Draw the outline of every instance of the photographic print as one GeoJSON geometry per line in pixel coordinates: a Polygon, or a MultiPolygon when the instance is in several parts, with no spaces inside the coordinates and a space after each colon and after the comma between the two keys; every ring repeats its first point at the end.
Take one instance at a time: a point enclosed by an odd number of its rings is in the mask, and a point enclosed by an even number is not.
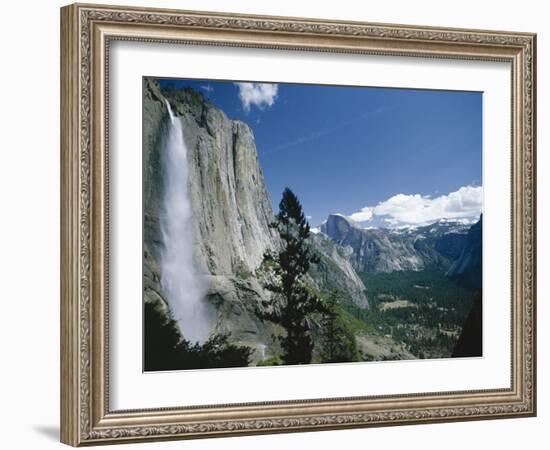
{"type": "Polygon", "coordinates": [[[152,371],[424,359],[482,356],[482,92],[475,92],[348,86],[145,77],[143,87],[143,370],[152,371]]]}

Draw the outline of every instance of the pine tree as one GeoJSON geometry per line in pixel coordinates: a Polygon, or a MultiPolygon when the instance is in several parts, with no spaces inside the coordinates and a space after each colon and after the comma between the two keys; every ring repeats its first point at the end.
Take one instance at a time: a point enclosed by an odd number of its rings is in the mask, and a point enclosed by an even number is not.
{"type": "Polygon", "coordinates": [[[344,322],[339,308],[340,296],[338,291],[333,290],[326,301],[325,309],[321,323],[322,328],[323,344],[321,355],[322,360],[329,363],[357,361],[359,357],[357,345],[354,333],[344,322]]]}
{"type": "Polygon", "coordinates": [[[264,264],[272,269],[272,281],[265,284],[266,289],[273,293],[272,299],[263,303],[264,309],[258,312],[259,317],[270,321],[281,326],[285,333],[279,337],[280,343],[284,352],[282,359],[285,364],[307,364],[311,362],[313,347],[310,329],[309,318],[311,314],[324,312],[325,308],[320,298],[312,294],[307,287],[304,278],[308,271],[311,263],[316,263],[320,260],[310,249],[307,242],[310,232],[310,228],[302,210],[302,207],[296,195],[287,187],[283,193],[276,219],[271,226],[278,230],[282,244],[280,251],[276,253],[267,252],[264,256],[264,264]]]}
{"type": "Polygon", "coordinates": [[[326,303],[326,311],[323,315],[323,318],[321,324],[323,332],[323,348],[321,354],[322,360],[325,362],[334,362],[336,352],[337,324],[339,316],[337,309],[338,295],[336,291],[332,291],[330,294],[326,303]]]}

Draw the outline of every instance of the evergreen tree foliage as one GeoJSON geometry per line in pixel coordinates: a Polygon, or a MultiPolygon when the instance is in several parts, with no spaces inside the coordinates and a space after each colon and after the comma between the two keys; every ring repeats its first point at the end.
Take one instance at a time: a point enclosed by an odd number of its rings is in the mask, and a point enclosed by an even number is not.
{"type": "Polygon", "coordinates": [[[321,355],[322,361],[330,363],[357,361],[360,359],[357,345],[354,333],[346,324],[343,319],[341,312],[339,291],[333,290],[326,301],[325,306],[325,311],[321,323],[322,328],[323,344],[321,355]]]}
{"type": "Polygon", "coordinates": [[[146,303],[144,310],[144,365],[145,371],[173,370],[210,368],[241,367],[249,364],[252,351],[249,347],[236,345],[229,343],[229,335],[216,335],[207,340],[204,344],[190,342],[182,337],[177,324],[172,318],[166,318],[164,314],[158,311],[152,304],[146,303]]]}
{"type": "Polygon", "coordinates": [[[165,318],[151,303],[145,303],[144,308],[144,367],[146,371],[163,370],[172,370],[177,366],[178,352],[177,348],[182,338],[176,323],[172,318],[165,318]]]}
{"type": "Polygon", "coordinates": [[[325,307],[320,298],[310,292],[304,279],[312,263],[319,263],[319,258],[310,250],[307,240],[310,234],[310,229],[297,196],[287,187],[283,193],[276,219],[271,226],[277,230],[281,238],[282,246],[278,253],[267,252],[264,256],[264,263],[272,272],[272,281],[266,283],[265,287],[273,294],[270,302],[263,302],[264,309],[258,311],[258,315],[261,319],[270,321],[281,326],[284,330],[284,334],[278,338],[284,353],[282,357],[284,364],[309,364],[312,358],[313,344],[311,336],[309,319],[312,314],[325,312],[325,307]]]}

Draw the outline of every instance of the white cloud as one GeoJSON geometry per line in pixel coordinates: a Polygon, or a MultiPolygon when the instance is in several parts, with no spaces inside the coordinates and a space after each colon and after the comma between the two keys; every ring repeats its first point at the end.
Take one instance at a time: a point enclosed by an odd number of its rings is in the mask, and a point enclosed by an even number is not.
{"type": "Polygon", "coordinates": [[[373,217],[374,211],[373,213],[374,208],[372,207],[365,207],[361,209],[361,210],[350,215],[351,216],[348,217],[357,222],[363,222],[368,221],[373,217]]]}
{"type": "Polygon", "coordinates": [[[356,222],[366,222],[378,218],[394,227],[409,225],[421,225],[431,223],[443,219],[463,219],[477,217],[482,213],[482,202],[483,192],[481,186],[464,186],[459,189],[446,195],[442,195],[434,198],[430,196],[398,194],[374,206],[366,207],[348,216],[356,222]]]}
{"type": "Polygon", "coordinates": [[[239,97],[243,107],[246,112],[250,111],[252,105],[261,109],[265,107],[270,107],[273,105],[278,93],[278,84],[264,83],[235,83],[239,90],[239,97]]]}
{"type": "Polygon", "coordinates": [[[213,92],[214,90],[214,88],[209,84],[205,85],[201,85],[200,88],[205,91],[205,92],[209,94],[213,92]]]}

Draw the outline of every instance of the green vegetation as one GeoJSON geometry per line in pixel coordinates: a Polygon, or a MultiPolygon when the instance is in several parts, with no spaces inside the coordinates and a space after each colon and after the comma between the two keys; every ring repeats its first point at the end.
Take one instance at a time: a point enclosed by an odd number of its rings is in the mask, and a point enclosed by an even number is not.
{"type": "Polygon", "coordinates": [[[249,271],[242,260],[238,259],[234,261],[235,273],[237,277],[243,280],[247,280],[253,277],[255,275],[249,271]]]}
{"type": "Polygon", "coordinates": [[[253,274],[249,271],[244,270],[240,270],[236,272],[237,279],[238,278],[243,280],[247,280],[253,277],[253,274]]]}
{"type": "Polygon", "coordinates": [[[321,327],[323,342],[323,346],[321,352],[322,361],[331,363],[357,361],[361,359],[358,350],[354,332],[344,319],[340,305],[341,298],[338,291],[333,290],[326,301],[326,310],[322,316],[321,327]]]}
{"type": "Polygon", "coordinates": [[[144,365],[145,371],[216,368],[248,366],[252,350],[246,347],[228,343],[229,335],[215,335],[203,344],[189,342],[181,336],[177,323],[171,318],[167,318],[150,303],[146,303],[144,310],[144,321],[145,325],[144,334],[144,365]]]}
{"type": "Polygon", "coordinates": [[[409,321],[432,328],[438,325],[446,329],[463,323],[472,306],[472,292],[459,285],[446,277],[443,273],[431,270],[409,271],[386,273],[376,273],[372,274],[364,273],[359,274],[367,288],[373,310],[380,310],[381,306],[394,300],[406,300],[414,306],[383,311],[386,313],[385,317],[391,321],[391,317],[403,321],[409,321]]]}
{"type": "Polygon", "coordinates": [[[310,228],[298,199],[290,189],[286,188],[283,193],[275,221],[271,226],[277,230],[280,236],[282,244],[281,250],[277,253],[267,252],[264,256],[265,267],[269,267],[271,274],[270,281],[265,283],[265,288],[273,293],[271,301],[263,301],[263,309],[258,309],[257,316],[263,320],[268,320],[279,325],[284,329],[284,333],[278,337],[284,353],[281,357],[285,364],[307,364],[311,362],[314,343],[311,336],[311,331],[309,318],[312,314],[324,312],[324,305],[320,298],[312,293],[307,284],[305,278],[311,263],[318,263],[318,258],[310,250],[307,240],[310,234],[310,228]]]}
{"type": "Polygon", "coordinates": [[[260,361],[255,365],[260,366],[277,366],[282,365],[284,364],[282,360],[277,356],[273,356],[275,357],[268,358],[260,361]]]}
{"type": "Polygon", "coordinates": [[[458,285],[437,271],[426,270],[417,272],[409,271],[386,273],[359,273],[367,289],[370,303],[369,310],[361,309],[349,301],[343,301],[342,306],[349,314],[363,322],[368,332],[391,337],[394,342],[399,343],[412,354],[419,358],[447,357],[451,356],[462,327],[472,306],[472,292],[458,285]]]}

